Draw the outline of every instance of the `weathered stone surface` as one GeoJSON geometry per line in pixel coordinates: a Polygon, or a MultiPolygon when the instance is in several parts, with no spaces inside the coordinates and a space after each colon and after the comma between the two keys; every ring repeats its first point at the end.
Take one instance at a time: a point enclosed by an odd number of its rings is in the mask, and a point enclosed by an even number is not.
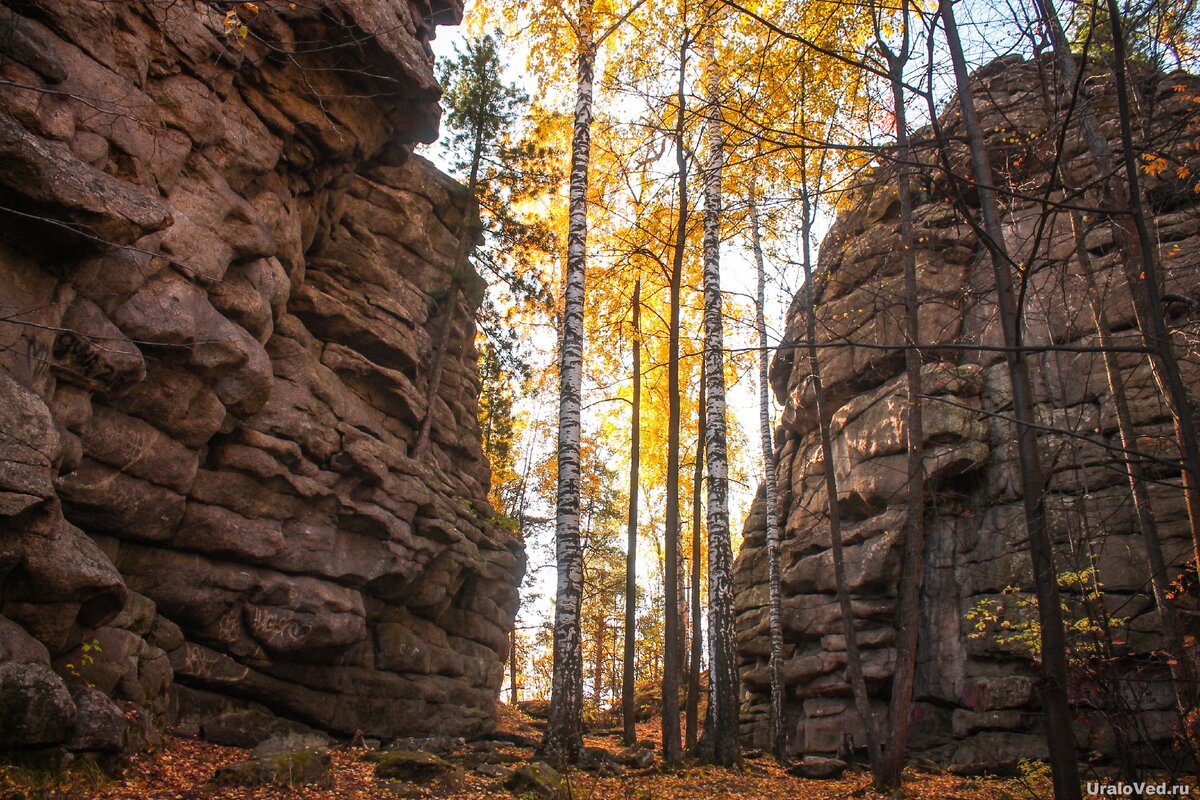
{"type": "Polygon", "coordinates": [[[308,733],[291,732],[285,735],[272,737],[258,744],[253,751],[253,756],[258,757],[299,751],[309,749],[327,747],[331,745],[332,741],[328,735],[316,731],[308,733]]]}
{"type": "Polygon", "coordinates": [[[1034,683],[1031,677],[1024,675],[1013,675],[987,678],[977,678],[968,682],[964,691],[963,700],[972,709],[982,712],[1000,709],[1019,708],[1028,704],[1033,698],[1034,683]]]}
{"type": "MultiPolygon", "coordinates": [[[[1044,756],[1035,652],[1036,618],[1009,381],[991,263],[966,214],[979,215],[977,196],[960,198],[936,159],[934,137],[916,131],[917,161],[930,167],[914,199],[926,488],[924,573],[911,748],[960,771],[1011,770],[1019,759],[1044,756]]],[[[1099,582],[1116,647],[1107,680],[1136,683],[1146,664],[1165,677],[1160,630],[1148,583],[1149,569],[1125,477],[1115,410],[1076,249],[1069,213],[1050,213],[1032,198],[1049,189],[1049,160],[1059,133],[1044,109],[1040,65],[1006,57],[976,74],[977,102],[1000,185],[1013,178],[1021,189],[1002,201],[1006,243],[1015,262],[1028,266],[1023,323],[1024,342],[1048,349],[1029,355],[1040,453],[1047,479],[1046,507],[1058,570],[1099,582]]],[[[828,403],[852,624],[878,718],[886,724],[895,662],[896,618],[909,479],[899,202],[895,166],[883,165],[866,181],[829,231],[817,261],[815,312],[818,343],[843,345],[819,350],[828,403]]],[[[802,347],[810,314],[802,292],[792,304],[784,340],[771,365],[771,385],[784,410],[777,438],[786,726],[795,752],[833,754],[847,732],[863,748],[863,728],[849,701],[845,629],[835,595],[824,469],[810,366],[802,347]]],[[[1110,223],[1090,213],[1084,240],[1116,345],[1131,350],[1117,356],[1134,424],[1137,449],[1153,479],[1147,486],[1172,579],[1192,554],[1171,424],[1141,344],[1110,223]]],[[[742,724],[748,744],[769,748],[768,587],[762,492],[748,518],[734,577],[743,696],[742,724]]],[[[1147,177],[1147,204],[1160,244],[1166,291],[1179,297],[1169,311],[1179,352],[1187,352],[1198,330],[1200,227],[1194,222],[1200,201],[1183,171],[1147,177]]],[[[1200,77],[1179,73],[1139,77],[1158,103],[1154,130],[1185,130],[1194,111],[1179,98],[1200,96],[1200,77]]],[[[1080,747],[1112,757],[1116,747],[1093,705],[1103,705],[1103,691],[1081,669],[1071,671],[1080,747]]],[[[1139,709],[1144,753],[1172,747],[1167,700],[1125,699],[1119,705],[1139,709]]],[[[1097,175],[1077,127],[1062,140],[1069,177],[1076,185],[1095,186],[1097,175]]],[[[1111,80],[1096,74],[1094,103],[1109,136],[1118,136],[1111,80]]],[[[1189,166],[1195,135],[1146,145],[1189,166]]],[[[1063,585],[1064,602],[1073,620],[1086,614],[1077,578],[1063,585]]],[[[953,143],[962,133],[961,111],[952,101],[942,117],[943,136],[953,143]]],[[[966,147],[949,145],[950,166],[962,176],[970,173],[966,147]]],[[[1189,387],[1200,385],[1195,358],[1182,359],[1189,387]]],[[[1076,657],[1088,647],[1075,630],[1076,657]]]]}
{"type": "MultiPolygon", "coordinates": [[[[458,20],[460,4],[322,0],[318,9],[284,5],[249,21],[256,35],[235,43],[212,6],[50,0],[36,8],[0,7],[0,196],[23,217],[0,211],[0,319],[0,382],[0,659],[6,704],[27,699],[29,723],[3,727],[15,746],[65,743],[74,710],[54,670],[144,714],[148,732],[181,713],[184,726],[236,744],[255,745],[305,722],[345,735],[478,735],[491,728],[524,557],[521,545],[492,515],[486,499],[490,477],[476,421],[479,381],[471,320],[482,291],[477,278],[459,293],[442,381],[431,403],[429,383],[435,336],[468,204],[463,190],[410,151],[436,137],[440,108],[429,43],[435,23],[458,20]],[[431,446],[420,463],[407,453],[426,414],[432,414],[431,446]]],[[[79,728],[79,749],[109,750],[116,738],[79,728]]],[[[101,718],[99,695],[88,694],[78,726],[101,718]]],[[[126,748],[153,742],[130,728],[126,748]]]]}
{"type": "Polygon", "coordinates": [[[20,187],[33,203],[56,209],[56,215],[49,218],[70,227],[79,226],[104,242],[126,244],[169,225],[173,220],[163,203],[153,196],[78,160],[66,145],[36,136],[7,114],[0,113],[0,181],[9,186],[20,187]]]}
{"type": "Polygon", "coordinates": [[[45,645],[31,636],[20,626],[7,619],[0,617],[0,663],[27,664],[36,663],[49,664],[49,653],[45,645]]]}
{"type": "Polygon", "coordinates": [[[118,752],[124,748],[128,725],[120,708],[102,691],[92,688],[85,688],[74,695],[76,710],[74,729],[65,746],[70,750],[81,751],[118,752]]]}
{"type": "Polygon", "coordinates": [[[823,780],[835,779],[840,777],[847,767],[847,763],[839,759],[816,756],[806,756],[803,760],[789,769],[789,773],[803,778],[823,780]]]}
{"type": "Polygon", "coordinates": [[[389,750],[381,752],[370,753],[363,757],[364,760],[375,764],[374,772],[377,778],[402,780],[417,783],[424,783],[448,773],[455,767],[451,764],[433,753],[420,750],[389,750]]]}
{"type": "Polygon", "coordinates": [[[46,665],[35,663],[0,663],[0,714],[6,723],[0,727],[0,747],[23,747],[52,744],[63,741],[70,734],[76,713],[75,705],[62,679],[46,665]]]}
{"type": "MultiPolygon", "coordinates": [[[[312,728],[294,720],[280,718],[263,707],[229,709],[222,706],[200,714],[197,723],[197,733],[208,740],[225,745],[248,748],[256,748],[268,741],[318,735],[312,728]]],[[[241,670],[228,660],[224,660],[225,673],[218,671],[220,665],[209,665],[206,673],[210,682],[219,688],[220,684],[230,685],[250,676],[247,671],[241,670]]],[[[181,670],[182,674],[192,674],[188,670],[181,670]]]]}
{"type": "Polygon", "coordinates": [[[330,771],[332,762],[329,750],[322,747],[258,756],[245,761],[221,767],[214,774],[212,782],[218,785],[247,786],[260,786],[267,785],[291,787],[311,784],[328,785],[332,780],[330,771]]]}
{"type": "Polygon", "coordinates": [[[544,762],[533,762],[519,767],[504,781],[504,786],[518,796],[529,794],[543,800],[560,800],[570,795],[566,783],[557,770],[544,762]]]}
{"type": "Polygon", "coordinates": [[[432,736],[434,737],[402,737],[388,744],[386,750],[399,750],[420,751],[440,755],[444,755],[465,747],[466,741],[461,737],[432,736]]]}
{"type": "Polygon", "coordinates": [[[950,758],[950,766],[953,771],[962,774],[990,773],[995,774],[1015,774],[1018,765],[1021,760],[1046,760],[1048,753],[1044,736],[1037,734],[990,732],[977,734],[960,742],[950,758]]]}

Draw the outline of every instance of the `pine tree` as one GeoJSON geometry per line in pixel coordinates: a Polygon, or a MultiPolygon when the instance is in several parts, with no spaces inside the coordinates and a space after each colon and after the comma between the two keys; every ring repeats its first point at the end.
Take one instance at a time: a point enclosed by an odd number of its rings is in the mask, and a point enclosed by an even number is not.
{"type": "MultiPolygon", "coordinates": [[[[511,187],[521,186],[520,193],[536,192],[540,182],[527,180],[533,161],[541,160],[538,151],[526,144],[511,144],[515,121],[527,110],[528,100],[521,90],[502,80],[503,65],[497,37],[486,35],[470,41],[440,68],[440,79],[444,88],[446,134],[441,145],[449,156],[454,170],[464,176],[471,201],[464,211],[462,228],[448,284],[430,315],[438,319],[430,375],[425,391],[426,411],[410,454],[418,459],[430,443],[434,404],[442,381],[450,333],[455,326],[460,294],[474,271],[468,259],[481,233],[487,233],[490,246],[477,251],[477,265],[491,265],[496,272],[495,249],[509,249],[514,239],[536,239],[512,215],[510,208],[511,187]],[[481,230],[480,208],[486,209],[481,230]]],[[[480,321],[490,343],[490,352],[485,351],[495,382],[504,381],[503,375],[521,368],[516,339],[493,320],[494,313],[486,300],[480,321]]],[[[506,282],[527,300],[545,294],[536,276],[513,274],[506,282]]]]}

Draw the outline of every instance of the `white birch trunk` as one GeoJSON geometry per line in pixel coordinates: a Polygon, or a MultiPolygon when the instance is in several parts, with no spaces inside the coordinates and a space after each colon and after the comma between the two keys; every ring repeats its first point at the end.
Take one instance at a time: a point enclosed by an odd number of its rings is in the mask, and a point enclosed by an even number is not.
{"type": "Polygon", "coordinates": [[[723,154],[724,142],[719,101],[720,82],[715,52],[715,32],[711,26],[705,38],[707,119],[705,134],[707,153],[703,179],[704,193],[703,273],[705,346],[704,356],[707,399],[706,422],[707,431],[708,489],[709,585],[710,675],[709,706],[699,747],[701,758],[712,763],[726,765],[740,764],[738,691],[732,576],[732,557],[728,503],[728,474],[722,304],[719,260],[723,154]]]}
{"type": "Polygon", "coordinates": [[[557,449],[558,463],[556,521],[556,556],[557,572],[552,687],[550,716],[539,754],[559,761],[574,762],[582,749],[582,686],[581,609],[583,574],[580,541],[580,441],[587,219],[588,207],[587,196],[593,93],[594,52],[590,32],[591,0],[580,0],[580,23],[584,33],[578,52],[577,92],[573,134],[569,200],[568,248],[564,289],[564,305],[560,343],[560,405],[557,449]]]}
{"type": "Polygon", "coordinates": [[[770,648],[770,736],[772,752],[779,758],[785,758],[787,745],[783,719],[783,693],[782,668],[783,650],[781,612],[780,560],[780,534],[778,518],[778,497],[774,450],[774,433],[771,421],[771,406],[765,305],[766,301],[766,279],[755,188],[752,183],[750,190],[749,213],[751,228],[751,241],[757,273],[756,322],[759,352],[759,389],[760,439],[763,470],[767,556],[768,560],[768,613],[770,648]]]}

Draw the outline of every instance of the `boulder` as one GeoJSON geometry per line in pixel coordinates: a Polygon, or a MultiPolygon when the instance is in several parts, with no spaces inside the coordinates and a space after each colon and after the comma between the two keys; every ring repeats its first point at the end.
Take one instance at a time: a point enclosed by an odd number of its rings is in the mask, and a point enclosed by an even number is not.
{"type": "Polygon", "coordinates": [[[118,752],[124,749],[128,724],[122,711],[105,693],[93,688],[86,688],[76,692],[73,698],[76,708],[75,726],[65,746],[68,750],[79,751],[118,752]]]}
{"type": "Polygon", "coordinates": [[[425,788],[417,784],[405,781],[385,781],[376,783],[377,787],[384,793],[384,797],[400,800],[417,800],[426,796],[425,788]]]}
{"type": "Polygon", "coordinates": [[[831,780],[839,778],[846,771],[847,763],[839,759],[808,755],[788,769],[789,774],[808,779],[823,780],[831,780]]]}
{"type": "Polygon", "coordinates": [[[655,750],[653,745],[636,744],[621,751],[617,757],[620,763],[636,769],[647,769],[653,766],[655,762],[655,750]]]}
{"type": "Polygon", "coordinates": [[[452,764],[431,753],[417,750],[390,750],[386,751],[369,753],[361,759],[375,764],[374,772],[377,778],[395,779],[419,783],[424,783],[444,775],[455,768],[452,764]]]}
{"type": "Polygon", "coordinates": [[[533,736],[517,732],[507,731],[492,731],[487,736],[487,740],[503,743],[525,748],[535,748],[540,744],[540,740],[533,736]]]}
{"type": "Polygon", "coordinates": [[[474,771],[486,777],[495,778],[504,780],[510,777],[513,773],[513,769],[499,764],[483,763],[475,767],[474,771]]]}
{"type": "Polygon", "coordinates": [[[38,663],[10,663],[0,664],[0,719],[4,719],[4,725],[0,726],[0,747],[26,747],[60,743],[70,735],[75,721],[76,707],[62,679],[46,665],[38,663]]]}
{"type": "Polygon", "coordinates": [[[332,744],[331,738],[326,734],[319,732],[302,733],[298,732],[292,732],[281,736],[274,736],[258,744],[253,750],[253,755],[257,757],[274,755],[312,749],[327,748],[332,744]]]}
{"type": "Polygon", "coordinates": [[[49,653],[45,645],[34,638],[20,626],[0,615],[0,663],[8,662],[16,664],[49,663],[49,653]]]}
{"type": "Polygon", "coordinates": [[[578,767],[586,771],[596,773],[602,777],[606,777],[618,774],[623,771],[617,761],[605,748],[585,746],[580,754],[577,764],[578,767]]]}
{"type": "Polygon", "coordinates": [[[949,770],[957,774],[1015,774],[1020,760],[1044,760],[1049,757],[1044,735],[1015,732],[984,732],[967,738],[958,743],[950,757],[949,770]]]}
{"type": "Polygon", "coordinates": [[[531,762],[516,768],[504,782],[503,786],[518,796],[530,795],[541,800],[567,800],[569,792],[566,782],[556,769],[543,762],[531,762]]]}
{"type": "Polygon", "coordinates": [[[312,748],[302,750],[259,756],[237,763],[220,767],[213,776],[212,782],[221,786],[273,786],[290,787],[314,784],[328,787],[332,783],[330,751],[325,748],[312,748]]]}
{"type": "Polygon", "coordinates": [[[255,748],[267,741],[297,737],[322,736],[318,732],[300,723],[281,718],[264,711],[250,709],[225,712],[203,718],[200,723],[200,735],[208,741],[232,747],[255,748]]]}
{"type": "Polygon", "coordinates": [[[528,700],[526,701],[520,701],[517,705],[522,712],[529,716],[539,720],[545,720],[549,719],[550,707],[549,701],[545,700],[528,700]]]}
{"type": "Polygon", "coordinates": [[[433,736],[435,737],[405,737],[397,739],[387,745],[386,751],[420,751],[440,755],[444,755],[461,749],[466,746],[465,738],[459,737],[433,736]]]}

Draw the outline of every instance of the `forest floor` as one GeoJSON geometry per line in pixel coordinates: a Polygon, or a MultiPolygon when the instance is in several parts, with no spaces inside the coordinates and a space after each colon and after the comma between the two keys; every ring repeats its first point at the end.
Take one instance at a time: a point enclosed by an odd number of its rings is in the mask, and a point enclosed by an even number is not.
{"type": "MultiPolygon", "coordinates": [[[[347,747],[333,747],[329,785],[288,787],[232,787],[215,785],[212,780],[217,768],[249,759],[251,751],[167,735],[162,751],[135,758],[117,778],[106,778],[97,768],[76,767],[52,776],[0,766],[0,800],[294,800],[473,800],[513,798],[501,776],[490,777],[471,769],[459,769],[423,785],[376,778],[374,764],[363,760],[366,750],[347,747]]],[[[572,800],[836,800],[877,800],[866,770],[849,771],[837,780],[810,780],[794,777],[767,755],[748,758],[742,773],[707,766],[689,765],[665,772],[656,754],[653,766],[604,777],[573,769],[565,777],[572,800]]],[[[905,774],[905,797],[944,800],[1028,800],[1047,795],[1042,787],[1030,787],[1018,781],[910,771],[905,774]]],[[[502,705],[499,731],[518,738],[537,738],[540,722],[502,705]]],[[[491,751],[502,762],[513,768],[532,759],[530,746],[507,745],[491,751]]],[[[616,757],[623,749],[618,736],[604,734],[585,737],[586,746],[604,749],[616,757]]],[[[639,724],[639,740],[659,741],[657,722],[639,724]]],[[[444,757],[454,763],[455,753],[444,757]]]]}

